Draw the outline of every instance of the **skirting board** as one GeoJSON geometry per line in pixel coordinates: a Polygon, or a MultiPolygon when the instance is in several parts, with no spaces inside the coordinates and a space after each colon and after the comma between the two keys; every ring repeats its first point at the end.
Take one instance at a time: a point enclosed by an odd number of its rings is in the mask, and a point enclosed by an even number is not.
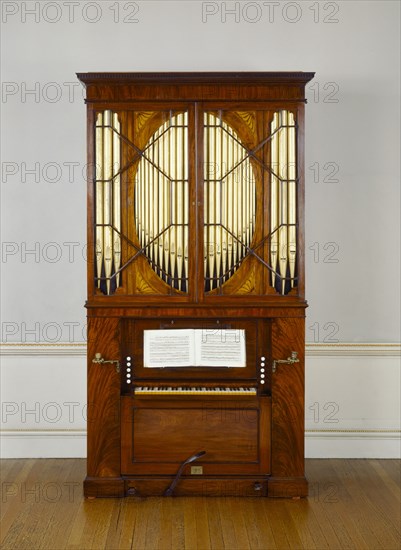
{"type": "MultiPolygon", "coordinates": [[[[306,344],[306,422],[305,445],[307,458],[401,458],[400,407],[400,344],[306,344]]],[[[77,458],[86,456],[85,402],[86,388],[86,346],[79,344],[2,344],[0,348],[2,359],[2,428],[0,445],[2,458],[77,458]]]]}

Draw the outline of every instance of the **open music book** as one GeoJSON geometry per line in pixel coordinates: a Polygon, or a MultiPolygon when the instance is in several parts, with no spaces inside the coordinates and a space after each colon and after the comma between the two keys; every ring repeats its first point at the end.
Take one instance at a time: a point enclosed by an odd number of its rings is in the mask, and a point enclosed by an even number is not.
{"type": "Polygon", "coordinates": [[[162,329],[160,330],[144,330],[144,367],[151,368],[176,367],[246,367],[245,329],[162,329]]]}

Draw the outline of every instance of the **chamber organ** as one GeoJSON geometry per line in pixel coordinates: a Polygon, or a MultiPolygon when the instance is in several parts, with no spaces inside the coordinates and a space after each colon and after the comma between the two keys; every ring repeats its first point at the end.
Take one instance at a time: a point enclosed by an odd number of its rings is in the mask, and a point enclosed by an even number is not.
{"type": "Polygon", "coordinates": [[[93,253],[88,266],[88,471],[84,486],[86,497],[140,495],[247,495],[298,497],[307,495],[304,467],[304,320],[305,311],[303,250],[304,242],[303,204],[304,200],[303,149],[305,86],[314,73],[87,73],[78,75],[87,90],[88,145],[88,247],[93,253]]]}

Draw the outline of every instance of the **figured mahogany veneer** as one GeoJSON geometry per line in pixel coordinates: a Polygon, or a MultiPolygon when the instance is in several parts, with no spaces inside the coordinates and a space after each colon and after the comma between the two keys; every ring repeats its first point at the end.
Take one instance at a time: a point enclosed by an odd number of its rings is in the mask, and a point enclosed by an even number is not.
{"type": "MultiPolygon", "coordinates": [[[[84,489],[85,497],[161,496],[173,480],[182,463],[192,455],[205,450],[205,455],[185,467],[173,495],[220,495],[294,497],[306,496],[308,491],[304,470],[304,335],[306,303],[304,293],[304,167],[303,154],[305,86],[315,73],[292,72],[288,73],[81,73],[77,76],[85,86],[88,121],[88,297],[86,304],[88,315],[88,466],[84,489]],[[140,248],[134,217],[138,182],[138,166],[145,147],[160,126],[172,119],[173,113],[188,113],[188,175],[189,241],[185,290],[175,288],[140,248]],[[244,259],[214,290],[209,290],[205,281],[208,265],[205,259],[204,224],[209,214],[205,186],[204,116],[211,112],[229,126],[250,156],[255,178],[256,208],[254,233],[244,259]],[[275,115],[281,111],[291,113],[296,123],[296,203],[296,271],[290,286],[282,289],[271,277],[271,212],[274,196],[271,191],[273,163],[271,130],[275,115]],[[236,369],[207,367],[147,369],[143,366],[143,332],[148,329],[168,330],[169,328],[244,329],[246,337],[246,367],[236,369]],[[124,267],[117,285],[106,288],[104,272],[98,274],[95,254],[108,254],[95,246],[99,224],[99,169],[96,165],[96,122],[105,110],[115,114],[122,129],[118,170],[121,205],[121,241],[121,263],[124,267]],[[256,396],[223,395],[139,395],[135,387],[194,386],[234,388],[255,387],[256,396]],[[276,372],[272,372],[272,360],[285,359],[297,351],[299,362],[278,365],[276,372]],[[96,354],[120,364],[93,362],[96,354]]],[[[114,209],[117,195],[111,195],[114,209]]]]}

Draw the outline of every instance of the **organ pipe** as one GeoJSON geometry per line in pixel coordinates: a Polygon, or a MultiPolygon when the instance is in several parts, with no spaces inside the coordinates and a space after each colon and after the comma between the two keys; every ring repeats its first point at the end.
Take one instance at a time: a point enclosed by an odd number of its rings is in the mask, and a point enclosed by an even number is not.
{"type": "MultiPolygon", "coordinates": [[[[189,232],[188,140],[188,113],[170,114],[169,119],[157,130],[145,147],[137,169],[135,185],[135,224],[140,246],[156,273],[172,287],[182,291],[187,291],[189,232]]],[[[205,171],[204,175],[205,273],[207,291],[221,286],[238,268],[250,247],[255,228],[256,206],[255,179],[248,153],[235,131],[223,121],[222,116],[208,112],[204,117],[205,171]]],[[[270,229],[270,263],[272,270],[271,284],[283,295],[296,284],[296,230],[297,216],[296,127],[294,114],[283,109],[273,114],[271,126],[270,229]]],[[[117,113],[107,110],[97,114],[96,125],[95,239],[97,287],[109,295],[114,289],[111,284],[114,277],[116,287],[120,286],[121,252],[121,139],[121,127],[117,113]]]]}
{"type": "Polygon", "coordinates": [[[285,294],[287,290],[286,278],[290,277],[290,287],[295,287],[296,259],[296,211],[297,207],[296,202],[296,129],[294,115],[286,110],[282,110],[274,114],[271,126],[271,192],[270,225],[271,229],[270,248],[270,260],[272,271],[272,286],[278,288],[281,294],[285,294]]]}
{"type": "Polygon", "coordinates": [[[118,271],[121,266],[121,240],[120,236],[121,232],[121,197],[120,164],[120,159],[121,155],[120,148],[120,124],[118,119],[118,115],[114,113],[113,118],[113,127],[115,131],[113,133],[113,173],[114,177],[113,182],[113,215],[114,237],[113,248],[114,270],[116,273],[116,287],[120,287],[120,274],[118,271]]]}
{"type": "Polygon", "coordinates": [[[97,286],[100,290],[102,272],[104,249],[104,238],[103,215],[103,194],[104,180],[103,169],[103,113],[99,113],[97,116],[96,131],[96,186],[95,190],[96,198],[96,209],[95,222],[96,226],[95,233],[95,246],[96,260],[97,282],[97,286]]]}
{"type": "Polygon", "coordinates": [[[291,287],[295,286],[296,253],[296,140],[294,115],[289,112],[288,121],[289,128],[288,129],[288,213],[289,233],[288,237],[289,245],[288,258],[289,256],[289,266],[291,282],[291,287]]]}
{"type": "Polygon", "coordinates": [[[205,155],[204,199],[205,209],[204,215],[205,229],[205,272],[207,281],[206,288],[212,290],[218,287],[234,273],[245,256],[253,238],[256,201],[255,196],[255,181],[253,171],[248,154],[234,130],[222,120],[221,115],[217,116],[211,113],[205,113],[204,119],[205,129],[204,143],[205,155]]]}
{"type": "Polygon", "coordinates": [[[278,177],[279,172],[278,161],[278,140],[277,136],[278,124],[278,114],[275,112],[271,126],[272,137],[271,142],[271,166],[272,170],[271,175],[271,202],[270,215],[271,231],[270,254],[270,261],[272,269],[272,286],[275,287],[277,267],[278,265],[278,227],[279,223],[278,206],[278,193],[279,181],[278,177]]]}
{"type": "Polygon", "coordinates": [[[95,192],[96,196],[95,203],[95,243],[97,280],[96,285],[100,290],[103,286],[101,281],[105,279],[105,288],[106,294],[111,294],[111,279],[115,275],[116,287],[120,286],[120,276],[117,272],[121,266],[121,195],[120,160],[121,156],[120,133],[120,123],[117,114],[107,110],[98,114],[96,121],[96,171],[95,192]]]}
{"type": "Polygon", "coordinates": [[[112,205],[112,200],[111,193],[112,189],[113,161],[112,155],[113,151],[112,146],[113,136],[111,115],[111,111],[104,111],[104,139],[103,144],[104,188],[103,214],[104,222],[104,266],[106,281],[107,294],[110,294],[110,279],[112,272],[112,263],[113,259],[112,248],[112,244],[113,238],[111,225],[112,221],[111,211],[112,205]]]}
{"type": "Polygon", "coordinates": [[[188,245],[189,201],[187,156],[188,152],[188,117],[187,113],[171,114],[169,119],[153,134],[145,148],[137,170],[137,199],[135,203],[136,215],[141,220],[137,222],[137,232],[139,243],[152,268],[164,281],[177,290],[185,291],[188,271],[188,245]]]}

